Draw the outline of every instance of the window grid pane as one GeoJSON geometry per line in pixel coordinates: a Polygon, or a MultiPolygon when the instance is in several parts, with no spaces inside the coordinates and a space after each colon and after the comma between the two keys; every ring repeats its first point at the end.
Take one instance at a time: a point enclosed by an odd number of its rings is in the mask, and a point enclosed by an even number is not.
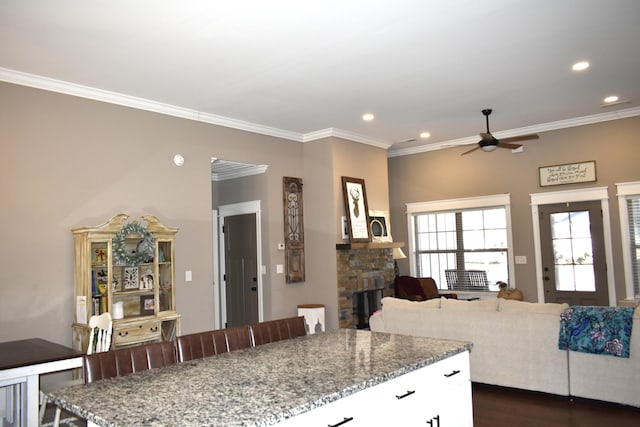
{"type": "Polygon", "coordinates": [[[550,215],[552,226],[552,244],[554,252],[556,275],[556,290],[563,291],[572,291],[595,292],[595,269],[593,263],[592,243],[590,225],[589,211],[575,211],[571,212],[554,213],[550,215]]]}
{"type": "Polygon", "coordinates": [[[440,289],[447,289],[445,270],[479,270],[486,271],[490,291],[498,291],[497,281],[509,282],[506,210],[503,206],[460,211],[414,214],[417,272],[420,277],[433,277],[440,289]],[[459,229],[455,226],[457,217],[459,222],[459,229]]]}
{"type": "Polygon", "coordinates": [[[633,282],[633,290],[635,298],[640,298],[640,195],[635,195],[627,198],[627,207],[629,223],[630,242],[631,266],[633,282]]]}

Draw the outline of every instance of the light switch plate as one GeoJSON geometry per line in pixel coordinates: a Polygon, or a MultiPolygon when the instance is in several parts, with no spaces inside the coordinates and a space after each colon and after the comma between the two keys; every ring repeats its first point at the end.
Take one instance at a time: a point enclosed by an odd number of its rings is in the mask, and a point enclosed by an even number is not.
{"type": "Polygon", "coordinates": [[[525,256],[515,256],[515,264],[527,264],[527,257],[525,256]]]}
{"type": "Polygon", "coordinates": [[[284,271],[283,264],[277,264],[276,267],[276,273],[279,274],[283,274],[284,271]]]}

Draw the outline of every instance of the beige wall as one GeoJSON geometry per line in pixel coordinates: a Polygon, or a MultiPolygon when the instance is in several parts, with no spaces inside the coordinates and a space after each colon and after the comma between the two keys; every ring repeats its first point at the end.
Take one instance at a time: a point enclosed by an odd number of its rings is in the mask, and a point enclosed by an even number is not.
{"type": "Polygon", "coordinates": [[[309,286],[299,288],[299,298],[308,302],[325,304],[327,328],[334,329],[338,327],[336,256],[336,243],[343,243],[341,228],[341,217],[345,215],[341,179],[342,175],[364,179],[367,194],[369,209],[388,210],[389,196],[387,177],[387,161],[386,150],[338,138],[327,138],[305,144],[304,160],[305,170],[304,193],[306,256],[307,277],[323,278],[309,286]],[[309,241],[318,243],[310,246],[309,241]],[[322,263],[314,262],[322,258],[322,263]]]}
{"type": "MultiPolygon", "coordinates": [[[[619,214],[616,196],[616,183],[640,180],[640,168],[637,163],[640,158],[640,116],[584,126],[540,133],[540,140],[524,142],[525,153],[513,154],[508,150],[501,149],[488,153],[479,151],[463,156],[459,155],[471,147],[458,147],[389,159],[389,178],[392,232],[395,240],[407,240],[406,203],[448,199],[507,193],[511,194],[511,207],[514,247],[514,254],[527,256],[528,264],[515,266],[515,277],[518,288],[523,290],[526,300],[537,301],[536,274],[534,260],[533,235],[530,201],[530,193],[536,193],[594,187],[608,187],[613,242],[614,272],[616,280],[615,288],[618,299],[626,297],[621,252],[619,214]],[[540,188],[538,184],[538,168],[543,166],[584,161],[596,160],[597,182],[556,186],[540,188]]],[[[409,273],[409,260],[401,260],[399,265],[403,273],[409,273]]]]}
{"type": "MultiPolygon", "coordinates": [[[[162,115],[9,84],[0,84],[0,134],[6,167],[0,168],[0,184],[3,207],[0,211],[0,230],[4,243],[0,260],[3,276],[0,286],[0,341],[38,336],[62,343],[69,343],[73,309],[72,287],[73,255],[70,228],[79,226],[100,224],[116,213],[125,212],[135,219],[144,214],[152,214],[168,225],[180,227],[177,239],[177,307],[183,315],[182,330],[186,333],[213,327],[212,264],[212,239],[210,159],[216,157],[270,165],[267,196],[268,203],[263,208],[267,218],[272,218],[265,231],[267,238],[282,231],[281,177],[303,175],[301,163],[303,144],[162,115]],[[187,159],[183,167],[177,168],[171,161],[177,151],[187,159]],[[193,282],[184,282],[184,270],[193,270],[193,282]]],[[[295,306],[280,304],[267,310],[275,316],[295,315],[295,306]]],[[[272,273],[271,263],[279,262],[275,252],[264,256],[271,282],[283,281],[283,277],[272,273]]]]}
{"type": "Polygon", "coordinates": [[[189,333],[213,327],[212,209],[213,204],[210,162],[211,157],[269,165],[268,172],[263,175],[263,263],[267,266],[265,318],[275,318],[295,315],[297,303],[322,303],[327,304],[327,328],[337,328],[335,260],[335,243],[339,241],[336,213],[343,202],[336,176],[347,175],[366,179],[370,208],[384,209],[388,199],[386,177],[386,155],[384,150],[333,138],[305,144],[6,83],[0,83],[0,138],[4,163],[0,171],[0,193],[3,199],[0,214],[0,235],[4,244],[0,245],[0,342],[37,336],[68,345],[71,339],[70,328],[73,316],[73,255],[71,227],[99,225],[117,213],[127,213],[135,220],[146,214],[156,215],[166,225],[179,227],[176,244],[177,308],[183,314],[182,333],[189,333]],[[302,177],[304,181],[307,282],[287,286],[282,274],[275,274],[275,264],[284,264],[284,253],[276,249],[283,240],[282,176],[302,177]],[[187,159],[182,167],[173,166],[172,159],[177,152],[187,159]],[[184,270],[193,271],[193,282],[184,282],[184,270]],[[347,158],[335,164],[334,149],[347,158]]]}

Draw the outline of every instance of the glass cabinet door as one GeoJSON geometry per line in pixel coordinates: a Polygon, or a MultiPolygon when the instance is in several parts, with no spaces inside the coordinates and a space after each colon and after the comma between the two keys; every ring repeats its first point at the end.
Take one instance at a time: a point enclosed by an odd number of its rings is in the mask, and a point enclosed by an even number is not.
{"type": "Polygon", "coordinates": [[[109,311],[108,304],[109,263],[108,257],[109,251],[109,241],[92,241],[90,244],[90,251],[91,267],[90,271],[91,277],[91,287],[90,316],[99,315],[105,312],[109,311]]]}
{"type": "Polygon", "coordinates": [[[158,271],[158,296],[159,300],[158,309],[159,312],[175,310],[173,294],[174,294],[173,285],[174,281],[173,248],[172,241],[165,241],[159,240],[157,245],[158,271]]]}
{"type": "MultiPolygon", "coordinates": [[[[153,257],[146,258],[136,265],[112,265],[112,305],[111,310],[112,318],[116,320],[132,318],[143,316],[152,316],[156,314],[155,293],[155,266],[153,257]]],[[[141,241],[138,237],[126,237],[126,252],[133,254],[141,241]]]]}

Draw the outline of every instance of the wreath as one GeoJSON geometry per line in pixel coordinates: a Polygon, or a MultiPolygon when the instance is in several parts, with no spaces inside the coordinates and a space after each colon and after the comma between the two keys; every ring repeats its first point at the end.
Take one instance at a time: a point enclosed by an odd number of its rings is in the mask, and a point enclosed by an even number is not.
{"type": "Polygon", "coordinates": [[[144,227],[137,222],[131,222],[123,227],[116,235],[113,241],[113,252],[114,260],[117,265],[125,265],[132,266],[141,264],[147,262],[154,257],[155,245],[155,240],[152,234],[144,227]],[[135,251],[129,254],[126,250],[126,237],[130,234],[136,234],[141,236],[141,240],[138,244],[135,251]]]}

